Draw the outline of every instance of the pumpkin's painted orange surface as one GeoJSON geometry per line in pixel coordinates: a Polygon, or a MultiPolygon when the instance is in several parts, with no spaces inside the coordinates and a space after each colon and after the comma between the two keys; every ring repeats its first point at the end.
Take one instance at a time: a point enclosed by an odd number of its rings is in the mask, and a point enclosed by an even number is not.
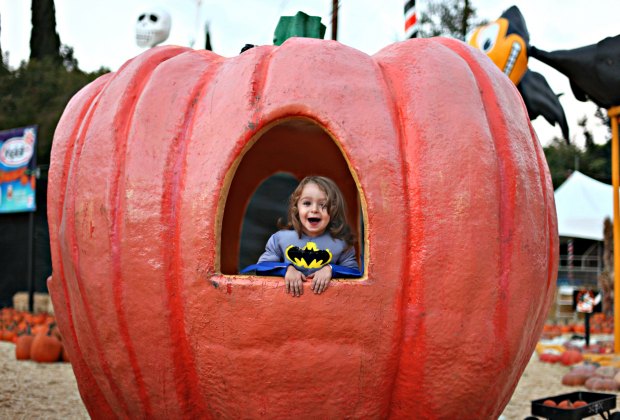
{"type": "MultiPolygon", "coordinates": [[[[118,72],[101,77],[72,98],[57,128],[52,153],[48,207],[54,272],[49,284],[57,318],[86,405],[92,417],[210,418],[496,418],[507,403],[540,335],[554,288],[558,245],[553,192],[544,157],[516,88],[484,55],[457,41],[442,39],[413,40],[390,45],[372,57],[333,41],[292,38],[279,47],[262,46],[232,58],[179,47],[156,47],[127,62],[118,72]],[[342,153],[359,188],[365,219],[365,277],[358,281],[336,281],[319,297],[307,290],[299,300],[286,295],[282,279],[221,274],[219,250],[224,204],[238,164],[262,131],[289,118],[302,118],[327,130],[342,153]]],[[[319,172],[329,167],[331,157],[309,155],[319,172]]]]}

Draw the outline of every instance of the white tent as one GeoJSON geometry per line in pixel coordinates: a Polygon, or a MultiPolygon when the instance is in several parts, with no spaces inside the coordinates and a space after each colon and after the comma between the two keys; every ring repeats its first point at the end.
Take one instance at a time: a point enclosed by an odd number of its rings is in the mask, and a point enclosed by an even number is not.
{"type": "Polygon", "coordinates": [[[593,179],[575,170],[566,181],[554,191],[557,214],[559,235],[568,237],[589,239],[603,241],[603,223],[606,217],[613,219],[613,187],[593,179]]]}

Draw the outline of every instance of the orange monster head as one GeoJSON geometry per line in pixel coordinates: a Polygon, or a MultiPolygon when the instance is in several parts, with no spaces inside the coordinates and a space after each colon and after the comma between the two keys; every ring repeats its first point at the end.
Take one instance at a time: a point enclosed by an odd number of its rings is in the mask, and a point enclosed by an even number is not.
{"type": "Polygon", "coordinates": [[[483,51],[511,80],[517,86],[527,69],[528,58],[527,53],[527,45],[529,42],[529,35],[522,15],[516,6],[513,6],[505,11],[499,19],[486,25],[476,28],[468,35],[467,40],[468,44],[483,51]]]}

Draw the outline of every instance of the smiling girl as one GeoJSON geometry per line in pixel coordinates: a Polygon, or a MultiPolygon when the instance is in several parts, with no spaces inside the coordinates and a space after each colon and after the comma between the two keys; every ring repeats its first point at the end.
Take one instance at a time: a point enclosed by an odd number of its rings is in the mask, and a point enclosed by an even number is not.
{"type": "Polygon", "coordinates": [[[259,258],[258,263],[273,261],[283,261],[290,264],[287,268],[285,276],[286,292],[295,297],[303,294],[302,282],[312,279],[311,290],[318,295],[326,290],[332,278],[333,264],[357,270],[358,266],[354,247],[355,239],[347,222],[345,204],[342,193],[331,179],[319,176],[308,176],[302,180],[289,199],[288,222],[284,228],[271,236],[267,243],[265,251],[259,258]]]}

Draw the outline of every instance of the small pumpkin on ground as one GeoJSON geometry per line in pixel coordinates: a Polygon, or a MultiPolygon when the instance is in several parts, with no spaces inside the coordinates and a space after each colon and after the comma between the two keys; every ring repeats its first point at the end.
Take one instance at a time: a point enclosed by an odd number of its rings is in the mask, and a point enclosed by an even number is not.
{"type": "Polygon", "coordinates": [[[618,390],[618,385],[613,379],[609,378],[597,377],[595,376],[588,379],[585,383],[586,389],[596,391],[614,391],[618,390]]]}
{"type": "Polygon", "coordinates": [[[556,363],[560,361],[561,357],[561,355],[556,353],[550,352],[545,352],[541,354],[540,353],[539,359],[541,362],[552,363],[556,363]]]}
{"type": "Polygon", "coordinates": [[[581,374],[583,374],[589,377],[594,375],[598,367],[598,365],[597,365],[586,363],[587,364],[582,364],[575,366],[571,369],[570,373],[581,374]]]}
{"type": "Polygon", "coordinates": [[[566,366],[570,366],[579,363],[583,360],[583,356],[581,352],[577,350],[566,350],[561,356],[560,362],[564,365],[566,366]]]}
{"type": "Polygon", "coordinates": [[[16,338],[17,338],[15,330],[16,326],[16,322],[11,322],[10,324],[6,324],[3,328],[0,329],[0,340],[8,342],[15,342],[16,338]]]}
{"type": "Polygon", "coordinates": [[[39,332],[33,339],[31,350],[31,359],[37,362],[49,363],[58,361],[61,356],[62,348],[62,343],[52,334],[55,325],[54,323],[49,325],[47,332],[39,332]]]}
{"type": "Polygon", "coordinates": [[[579,373],[575,373],[571,371],[564,375],[562,379],[562,384],[568,386],[577,386],[584,385],[587,380],[589,377],[588,375],[579,373]]]}
{"type": "Polygon", "coordinates": [[[594,375],[599,377],[606,378],[614,378],[617,373],[617,369],[612,366],[602,366],[598,368],[594,371],[594,375]]]}
{"type": "Polygon", "coordinates": [[[31,356],[31,350],[32,344],[34,337],[31,332],[30,325],[27,325],[24,333],[17,338],[15,350],[16,358],[18,360],[30,360],[31,356]]]}

